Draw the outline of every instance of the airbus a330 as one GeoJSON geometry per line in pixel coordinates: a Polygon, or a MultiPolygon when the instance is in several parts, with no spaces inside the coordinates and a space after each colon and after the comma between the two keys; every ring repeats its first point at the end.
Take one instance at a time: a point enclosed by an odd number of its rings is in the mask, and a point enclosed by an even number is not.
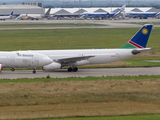
{"type": "MultiPolygon", "coordinates": [[[[68,71],[69,72],[73,71],[76,72],[78,71],[78,67],[76,66],[91,64],[102,64],[109,63],[122,60],[129,58],[148,51],[152,48],[146,48],[147,43],[152,29],[152,25],[148,24],[146,24],[123,46],[119,48],[115,49],[86,49],[68,50],[38,50],[28,51],[31,53],[37,53],[45,55],[54,61],[52,63],[44,66],[43,67],[44,70],[51,70],[60,69],[65,66],[69,66],[68,71]]],[[[18,51],[20,53],[25,51],[18,51]]]]}

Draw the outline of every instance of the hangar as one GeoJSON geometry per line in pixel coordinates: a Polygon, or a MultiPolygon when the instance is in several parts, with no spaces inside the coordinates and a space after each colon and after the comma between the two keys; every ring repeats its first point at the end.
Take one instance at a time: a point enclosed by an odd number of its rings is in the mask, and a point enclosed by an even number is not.
{"type": "MultiPolygon", "coordinates": [[[[50,14],[59,15],[79,15],[77,14],[81,15],[83,12],[90,12],[88,13],[99,12],[106,12],[110,13],[115,11],[119,9],[121,7],[108,7],[104,8],[52,8],[50,14]]],[[[132,7],[126,7],[125,9],[125,13],[127,13],[132,11],[141,12],[139,11],[144,12],[155,12],[160,11],[156,9],[151,7],[136,7],[138,8],[132,7]]],[[[45,8],[45,11],[49,10],[47,9],[49,8],[45,8]]]]}
{"type": "Polygon", "coordinates": [[[14,12],[14,16],[17,16],[21,14],[44,14],[45,13],[45,9],[41,7],[30,5],[0,5],[0,16],[7,15],[8,15],[13,11],[14,12]]]}

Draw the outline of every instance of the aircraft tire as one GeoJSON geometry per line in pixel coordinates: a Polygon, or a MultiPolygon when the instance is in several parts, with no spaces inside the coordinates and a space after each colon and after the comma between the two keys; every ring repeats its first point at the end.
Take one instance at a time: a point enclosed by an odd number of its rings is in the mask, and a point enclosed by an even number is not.
{"type": "Polygon", "coordinates": [[[77,72],[78,70],[78,68],[76,66],[73,70],[73,72],[77,72]]]}
{"type": "Polygon", "coordinates": [[[74,70],[71,68],[72,67],[68,68],[68,72],[72,72],[74,70]]]}
{"type": "Polygon", "coordinates": [[[36,72],[36,70],[33,70],[33,74],[37,73],[36,72]]]}

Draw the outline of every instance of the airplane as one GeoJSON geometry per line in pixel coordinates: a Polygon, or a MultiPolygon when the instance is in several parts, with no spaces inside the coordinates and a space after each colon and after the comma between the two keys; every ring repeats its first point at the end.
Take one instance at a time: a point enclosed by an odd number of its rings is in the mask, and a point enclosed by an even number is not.
{"type": "Polygon", "coordinates": [[[73,71],[76,72],[78,71],[78,67],[75,66],[77,66],[91,64],[102,64],[109,63],[126,59],[145,52],[149,51],[152,48],[146,48],[146,47],[150,34],[153,25],[147,24],[146,24],[123,46],[119,48],[115,49],[86,49],[68,50],[32,50],[28,52],[33,53],[38,53],[46,55],[54,61],[52,63],[45,66],[43,66],[43,70],[51,70],[60,69],[65,66],[69,66],[68,71],[69,72],[73,71]]]}
{"type": "Polygon", "coordinates": [[[51,64],[53,62],[52,59],[51,59],[47,56],[43,54],[37,53],[30,53],[29,51],[25,52],[26,51],[22,52],[21,51],[19,52],[12,52],[4,51],[0,51],[0,72],[1,72],[3,68],[11,68],[11,72],[12,71],[16,70],[13,68],[34,68],[33,72],[35,75],[36,71],[36,67],[41,67],[45,65],[51,64]]]}
{"type": "Polygon", "coordinates": [[[126,5],[123,5],[120,9],[115,12],[110,13],[106,12],[95,12],[91,13],[87,12],[82,13],[80,18],[79,19],[83,18],[84,17],[88,17],[92,19],[93,18],[98,18],[102,19],[109,18],[113,18],[121,14],[125,9],[126,5]]]}
{"type": "Polygon", "coordinates": [[[158,12],[133,12],[127,13],[127,16],[134,18],[147,19],[149,17],[156,17],[160,15],[160,11],[158,12]]]}
{"type": "Polygon", "coordinates": [[[20,14],[16,19],[26,20],[30,19],[33,20],[37,20],[45,18],[49,18],[50,14],[51,8],[49,8],[46,13],[42,15],[43,14],[20,14]]]}
{"type": "Polygon", "coordinates": [[[0,20],[2,21],[3,19],[5,21],[7,19],[12,19],[13,14],[13,10],[10,14],[11,15],[5,16],[0,16],[0,20]]]}

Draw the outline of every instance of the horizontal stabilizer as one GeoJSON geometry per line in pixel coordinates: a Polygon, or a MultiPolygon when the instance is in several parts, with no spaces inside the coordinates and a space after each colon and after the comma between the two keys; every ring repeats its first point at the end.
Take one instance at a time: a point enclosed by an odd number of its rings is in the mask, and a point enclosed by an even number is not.
{"type": "Polygon", "coordinates": [[[133,55],[135,55],[147,52],[152,49],[150,48],[144,48],[142,49],[134,49],[132,52],[133,55]]]}

